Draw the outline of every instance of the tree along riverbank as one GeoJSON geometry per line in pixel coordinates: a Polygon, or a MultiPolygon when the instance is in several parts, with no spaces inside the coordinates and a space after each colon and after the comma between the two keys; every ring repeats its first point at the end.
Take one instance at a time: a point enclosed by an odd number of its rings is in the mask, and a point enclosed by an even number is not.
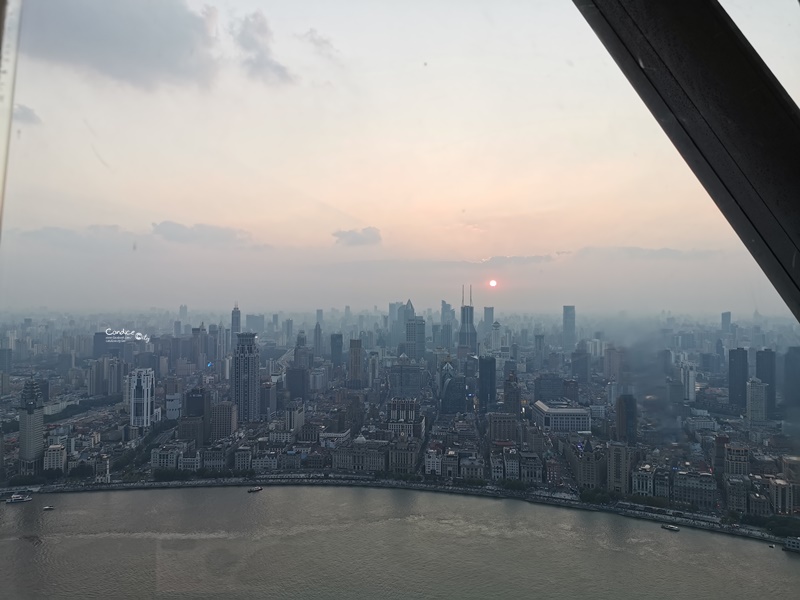
{"type": "Polygon", "coordinates": [[[513,499],[559,507],[608,513],[666,524],[670,524],[782,544],[784,540],[756,528],[729,526],[702,520],[705,516],[686,514],[681,517],[620,508],[612,505],[599,505],[585,503],[570,495],[539,491],[516,491],[490,487],[471,487],[414,482],[336,477],[312,477],[305,476],[281,476],[273,478],[200,480],[173,482],[152,482],[43,486],[32,491],[40,493],[71,493],[105,491],[224,487],[281,486],[321,486],[360,487],[382,489],[399,489],[464,495],[500,499],[513,499]]]}

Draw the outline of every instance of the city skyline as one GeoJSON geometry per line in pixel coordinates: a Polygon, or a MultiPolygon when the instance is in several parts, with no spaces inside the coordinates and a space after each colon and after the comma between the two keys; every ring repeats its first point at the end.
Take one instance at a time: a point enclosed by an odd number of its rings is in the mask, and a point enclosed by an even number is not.
{"type": "MultiPolygon", "coordinates": [[[[465,282],[499,281],[491,304],[527,309],[531,296],[552,309],[570,301],[601,310],[684,310],[712,304],[711,292],[732,298],[726,305],[737,312],[788,313],[779,298],[572,6],[453,4],[387,7],[355,2],[338,12],[316,4],[314,14],[276,3],[239,3],[236,8],[166,0],[151,9],[131,0],[93,8],[81,1],[55,3],[33,0],[23,21],[0,275],[6,306],[20,307],[59,288],[62,306],[102,308],[125,298],[126,309],[153,302],[149,287],[158,289],[160,306],[203,293],[212,307],[227,304],[227,290],[239,283],[238,300],[251,306],[267,289],[289,307],[323,291],[339,301],[358,293],[366,307],[379,303],[378,292],[411,293],[427,306],[438,301],[430,282],[453,288],[465,282]],[[56,11],[75,27],[54,30],[43,11],[56,11]],[[91,265],[95,276],[72,285],[77,265],[91,265]],[[355,13],[375,24],[370,29],[352,26],[355,13]],[[706,282],[689,293],[675,279],[706,282]],[[266,271],[269,285],[242,275],[266,271]],[[591,307],[577,294],[591,284],[591,307]],[[219,286],[208,286],[205,275],[212,273],[219,286]],[[404,42],[414,26],[415,45],[404,42]]],[[[735,1],[724,3],[791,93],[800,88],[792,57],[800,48],[773,30],[798,24],[797,14],[778,4],[760,12],[735,1]]]]}

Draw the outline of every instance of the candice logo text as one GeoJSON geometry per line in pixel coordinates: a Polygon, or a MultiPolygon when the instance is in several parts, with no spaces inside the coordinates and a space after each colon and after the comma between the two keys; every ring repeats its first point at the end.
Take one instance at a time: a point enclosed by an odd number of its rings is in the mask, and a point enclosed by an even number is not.
{"type": "Polygon", "coordinates": [[[122,342],[134,340],[141,341],[147,343],[151,340],[148,335],[132,330],[128,330],[124,329],[120,330],[113,330],[110,328],[105,329],[106,338],[106,342],[122,342]]]}

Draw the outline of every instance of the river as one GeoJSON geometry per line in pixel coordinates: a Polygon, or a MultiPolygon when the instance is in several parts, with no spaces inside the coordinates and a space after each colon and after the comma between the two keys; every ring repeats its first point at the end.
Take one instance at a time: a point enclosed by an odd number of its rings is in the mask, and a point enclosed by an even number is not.
{"type": "Polygon", "coordinates": [[[179,489],[40,495],[27,504],[0,506],[0,595],[4,598],[272,598],[276,599],[369,598],[591,598],[595,600],[626,598],[790,598],[800,589],[800,556],[769,548],[767,543],[689,529],[672,534],[654,523],[603,513],[579,511],[522,502],[399,490],[309,487],[268,487],[258,494],[248,494],[244,488],[179,489]],[[41,511],[48,502],[56,507],[54,511],[41,511]]]}

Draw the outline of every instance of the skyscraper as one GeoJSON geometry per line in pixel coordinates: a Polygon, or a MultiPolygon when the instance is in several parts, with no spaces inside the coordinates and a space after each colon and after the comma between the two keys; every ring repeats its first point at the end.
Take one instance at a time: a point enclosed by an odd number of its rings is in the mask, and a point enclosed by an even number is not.
{"type": "Polygon", "coordinates": [[[777,378],[777,364],[775,361],[775,350],[766,349],[756,352],[756,379],[760,380],[767,388],[765,393],[764,406],[767,419],[774,419],[776,411],[776,396],[777,392],[776,388],[777,378]]]}
{"type": "Polygon", "coordinates": [[[42,397],[39,387],[35,380],[29,378],[25,383],[21,394],[19,410],[19,474],[24,475],[36,475],[41,471],[44,452],[44,409],[42,397]]]}
{"type": "Polygon", "coordinates": [[[315,326],[313,334],[313,338],[314,354],[317,356],[323,356],[323,342],[321,324],[319,320],[318,320],[315,326]]]}
{"type": "Polygon", "coordinates": [[[349,356],[348,383],[349,389],[361,389],[363,386],[363,368],[362,341],[359,339],[350,339],[349,356]]]}
{"type": "Polygon", "coordinates": [[[731,326],[731,312],[727,311],[722,313],[721,314],[721,329],[723,333],[729,333],[731,326]]]}
{"type": "Polygon", "coordinates": [[[484,307],[483,314],[483,328],[480,335],[484,336],[491,332],[492,325],[495,321],[494,312],[494,307],[484,307]]]}
{"type": "Polygon", "coordinates": [[[316,323],[322,325],[323,321],[323,309],[316,309],[316,323]]]}
{"type": "Polygon", "coordinates": [[[343,351],[343,335],[340,333],[335,333],[330,336],[331,342],[331,357],[334,368],[338,367],[342,365],[343,351]]]}
{"type": "Polygon", "coordinates": [[[766,385],[765,398],[765,403],[766,419],[773,419],[776,415],[776,392],[777,372],[776,355],[774,351],[770,349],[765,349],[757,352],[756,357],[756,378],[766,385]]]}
{"type": "Polygon", "coordinates": [[[259,354],[259,349],[256,343],[256,335],[252,333],[241,333],[238,337],[238,343],[234,351],[233,360],[233,401],[237,408],[238,421],[247,422],[258,419],[259,414],[260,388],[260,380],[259,369],[260,365],[259,354]]]}
{"type": "Polygon", "coordinates": [[[516,374],[512,371],[504,383],[504,412],[515,415],[517,419],[522,419],[521,408],[521,389],[516,374]]]}
{"type": "Polygon", "coordinates": [[[224,401],[212,406],[211,411],[211,442],[228,437],[238,428],[237,405],[228,401],[224,401]]]}
{"type": "Polygon", "coordinates": [[[149,368],[137,368],[128,375],[126,385],[130,408],[130,423],[131,427],[146,428],[152,427],[155,413],[154,399],[155,393],[155,375],[153,370],[149,368]]]}
{"type": "Polygon", "coordinates": [[[471,305],[472,301],[471,287],[470,290],[470,305],[464,304],[464,291],[462,287],[461,321],[458,336],[459,355],[464,354],[473,354],[477,353],[477,333],[474,324],[474,307],[471,305]]]}
{"type": "Polygon", "coordinates": [[[575,306],[564,305],[563,308],[563,347],[565,351],[570,352],[574,349],[577,342],[576,335],[576,329],[575,306]]]}
{"type": "Polygon", "coordinates": [[[800,413],[800,347],[789,347],[784,358],[784,387],[783,412],[800,413]]]}
{"type": "Polygon", "coordinates": [[[411,319],[406,322],[406,334],[405,341],[406,353],[409,358],[413,360],[420,361],[424,359],[425,353],[425,321],[423,317],[419,316],[411,319]]]}
{"type": "Polygon", "coordinates": [[[236,302],[231,314],[231,345],[236,348],[237,342],[237,337],[240,332],[241,334],[241,313],[237,303],[236,302]]]}
{"type": "Polygon", "coordinates": [[[635,444],[637,439],[637,406],[636,399],[631,395],[626,394],[619,397],[616,403],[616,440],[630,444],[635,444]]]}
{"type": "Polygon", "coordinates": [[[746,406],[748,371],[748,351],[743,348],[737,348],[729,350],[729,370],[728,374],[729,390],[729,404],[741,410],[745,410],[746,406]]]}
{"type": "Polygon", "coordinates": [[[489,411],[489,407],[496,405],[496,360],[494,356],[482,356],[479,358],[478,389],[479,412],[484,415],[489,411]]]}
{"type": "Polygon", "coordinates": [[[747,383],[747,423],[750,428],[764,422],[767,418],[767,413],[766,406],[768,386],[758,379],[750,379],[747,383]]]}

